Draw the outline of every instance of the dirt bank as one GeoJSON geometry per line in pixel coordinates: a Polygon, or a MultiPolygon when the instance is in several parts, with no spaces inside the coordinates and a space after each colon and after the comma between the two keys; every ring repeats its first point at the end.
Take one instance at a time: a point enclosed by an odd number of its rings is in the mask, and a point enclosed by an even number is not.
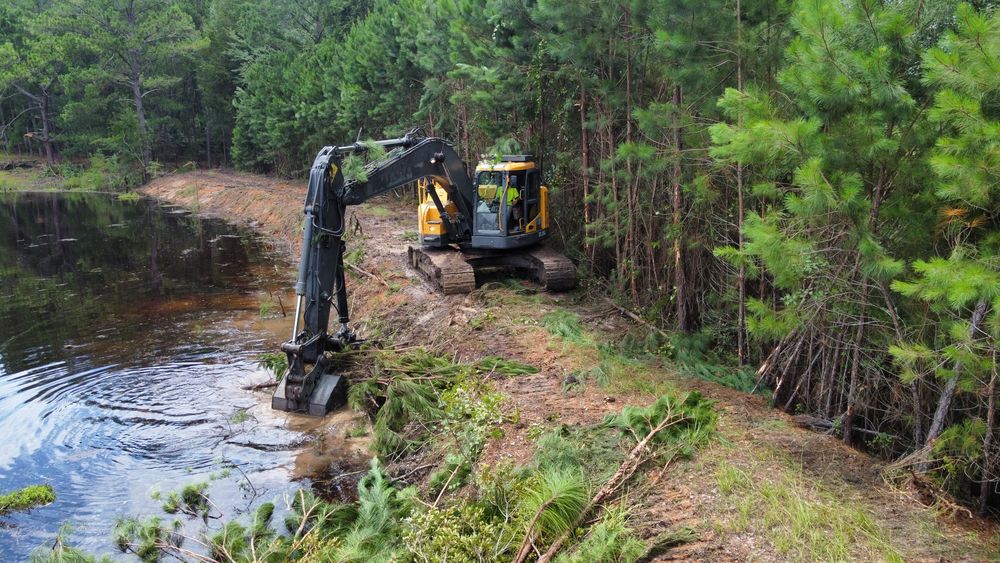
{"type": "MultiPolygon", "coordinates": [[[[601,344],[615,343],[625,334],[642,335],[647,329],[636,326],[598,296],[580,291],[557,295],[542,293],[529,284],[484,287],[466,296],[441,296],[429,290],[405,265],[405,247],[415,237],[412,205],[390,196],[354,209],[347,247],[357,268],[348,279],[355,326],[365,336],[384,339],[399,347],[424,346],[471,361],[493,353],[540,367],[537,375],[499,380],[495,384],[521,416],[488,444],[479,464],[493,464],[507,458],[520,463],[531,457],[539,430],[559,425],[592,424],[627,404],[647,404],[660,394],[672,390],[697,390],[718,401],[720,440],[690,460],[648,469],[645,485],[629,493],[634,527],[647,539],[667,532],[679,538],[657,560],[810,560],[835,558],[841,546],[853,559],[901,559],[926,561],[985,560],[996,554],[994,524],[948,506],[927,507],[918,500],[918,491],[903,482],[887,482],[877,460],[845,446],[836,438],[798,428],[791,417],[769,408],[764,399],[701,380],[684,377],[665,360],[608,358],[601,344]],[[585,336],[577,341],[554,337],[544,326],[551,313],[569,314],[580,322],[585,336]],[[584,377],[600,365],[605,377],[584,377]]],[[[245,174],[210,170],[158,178],[142,190],[145,194],[256,228],[287,250],[294,264],[297,255],[304,182],[288,182],[245,174]]],[[[309,461],[321,465],[335,462],[323,457],[309,461]]]]}

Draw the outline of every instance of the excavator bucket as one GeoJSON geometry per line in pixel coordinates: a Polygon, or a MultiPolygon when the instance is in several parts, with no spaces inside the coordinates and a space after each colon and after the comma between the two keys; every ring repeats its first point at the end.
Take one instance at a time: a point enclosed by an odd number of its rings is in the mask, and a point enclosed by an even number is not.
{"type": "Polygon", "coordinates": [[[346,403],[346,397],[348,384],[346,378],[331,372],[320,374],[312,391],[308,396],[295,399],[290,397],[287,378],[280,382],[272,396],[272,408],[280,411],[304,413],[313,416],[322,416],[346,403]]]}

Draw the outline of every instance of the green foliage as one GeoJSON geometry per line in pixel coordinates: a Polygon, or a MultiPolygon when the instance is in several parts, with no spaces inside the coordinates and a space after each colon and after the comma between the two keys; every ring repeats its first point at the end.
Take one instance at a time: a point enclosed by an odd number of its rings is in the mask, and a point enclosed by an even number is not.
{"type": "Polygon", "coordinates": [[[578,471],[551,468],[542,469],[526,485],[521,506],[522,514],[529,527],[528,531],[536,533],[545,538],[554,538],[574,528],[590,498],[590,490],[588,481],[585,475],[578,471]]]}
{"type": "Polygon", "coordinates": [[[500,397],[478,382],[475,376],[488,373],[513,376],[536,372],[538,368],[496,357],[486,357],[473,364],[461,364],[421,349],[402,354],[380,353],[371,357],[371,377],[352,385],[348,393],[348,400],[352,408],[367,412],[373,423],[372,450],[383,456],[403,455],[417,448],[431,426],[440,422],[447,428],[461,427],[474,435],[465,436],[462,440],[471,449],[481,448],[488,426],[500,420],[500,397]]]}
{"type": "Polygon", "coordinates": [[[276,381],[280,381],[288,372],[288,362],[287,357],[284,353],[272,352],[266,352],[257,356],[257,365],[262,368],[271,373],[276,381]]]}
{"type": "Polygon", "coordinates": [[[62,524],[59,529],[57,534],[51,545],[41,545],[30,554],[30,563],[109,563],[113,560],[106,556],[99,557],[91,555],[73,546],[68,538],[72,532],[72,526],[68,524],[62,524]]]}
{"type": "Polygon", "coordinates": [[[643,407],[626,406],[618,415],[609,415],[605,423],[624,432],[638,441],[648,435],[653,428],[663,427],[652,439],[655,444],[677,443],[681,446],[680,452],[686,455],[693,455],[695,449],[707,443],[713,437],[717,416],[712,402],[697,392],[692,392],[680,397],[665,394],[649,406],[643,407]]]}
{"type": "Polygon", "coordinates": [[[554,560],[561,563],[585,563],[597,561],[620,562],[634,562],[640,560],[647,552],[647,545],[636,536],[627,524],[627,511],[622,505],[605,511],[599,521],[589,529],[583,540],[570,552],[561,554],[554,560]]]}
{"type": "Polygon", "coordinates": [[[770,390],[763,386],[758,386],[756,374],[754,368],[728,365],[725,360],[715,357],[711,351],[712,335],[707,333],[695,333],[676,336],[672,347],[674,359],[683,374],[719,384],[746,393],[758,392],[762,394],[769,394],[770,390]]]}
{"type": "MultiPolygon", "coordinates": [[[[60,167],[62,179],[62,184],[66,189],[84,191],[104,191],[123,192],[118,197],[127,199],[129,197],[123,190],[140,184],[142,179],[141,171],[136,171],[130,165],[122,163],[117,154],[107,158],[100,154],[94,154],[85,167],[66,165],[60,167]]],[[[138,199],[138,194],[130,196],[138,199]]]]}
{"type": "Polygon", "coordinates": [[[943,431],[935,442],[930,456],[935,465],[935,475],[945,488],[959,495],[963,494],[962,488],[967,481],[979,481],[982,477],[983,441],[986,431],[986,422],[978,418],[971,418],[950,426],[943,431]]]}
{"type": "Polygon", "coordinates": [[[559,337],[569,342],[578,343],[584,343],[587,338],[584,334],[577,314],[573,312],[562,309],[557,309],[544,315],[542,321],[547,331],[554,336],[559,337]]]}
{"type": "Polygon", "coordinates": [[[186,485],[179,491],[173,491],[169,493],[163,503],[162,507],[163,511],[169,514],[174,514],[180,512],[193,516],[199,516],[207,518],[210,507],[209,499],[206,492],[210,483],[206,482],[199,482],[186,485]]]}
{"type": "Polygon", "coordinates": [[[32,485],[10,493],[0,494],[0,515],[8,512],[19,511],[24,511],[55,502],[56,498],[55,491],[51,485],[46,484],[44,485],[32,485]]]}
{"type": "Polygon", "coordinates": [[[508,556],[518,532],[513,526],[501,519],[490,519],[482,505],[474,503],[461,503],[451,508],[430,508],[416,511],[403,522],[402,540],[409,556],[415,560],[439,562],[452,561],[496,561],[508,556]]]}
{"type": "Polygon", "coordinates": [[[183,539],[179,532],[181,525],[180,521],[175,520],[169,527],[164,526],[160,518],[153,516],[144,521],[134,517],[121,518],[116,522],[113,530],[114,542],[123,553],[131,552],[143,561],[150,562],[159,561],[164,549],[181,546],[183,539]]]}

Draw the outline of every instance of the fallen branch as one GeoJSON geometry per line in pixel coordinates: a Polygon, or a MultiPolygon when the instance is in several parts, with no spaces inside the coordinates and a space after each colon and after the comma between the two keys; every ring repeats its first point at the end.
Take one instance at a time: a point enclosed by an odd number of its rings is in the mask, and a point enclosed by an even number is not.
{"type": "Polygon", "coordinates": [[[615,303],[610,299],[605,298],[605,301],[611,306],[622,314],[665,337],[670,338],[669,334],[660,328],[645,320],[635,313],[615,303]]]}
{"type": "Polygon", "coordinates": [[[367,271],[357,266],[352,264],[347,264],[350,268],[358,273],[371,278],[377,281],[383,285],[387,288],[390,288],[390,284],[382,277],[376,274],[367,271]]]}
{"type": "Polygon", "coordinates": [[[405,479],[422,470],[434,467],[436,465],[432,463],[419,466],[412,470],[404,474],[397,477],[391,478],[391,482],[405,482],[405,479]]]}
{"type": "Polygon", "coordinates": [[[252,385],[242,386],[241,389],[251,391],[257,391],[276,387],[280,382],[276,380],[266,382],[252,385]]]}
{"type": "MultiPolygon", "coordinates": [[[[816,431],[821,431],[827,433],[832,433],[835,425],[834,421],[809,415],[797,415],[793,417],[793,421],[800,427],[816,431]]],[[[874,436],[883,435],[884,433],[871,429],[855,427],[853,431],[874,436]]],[[[896,437],[885,433],[895,439],[896,437]]]]}
{"type": "MultiPolygon", "coordinates": [[[[649,447],[652,441],[658,433],[674,425],[685,421],[687,417],[674,418],[668,414],[643,438],[635,445],[625,458],[617,470],[604,484],[591,499],[572,526],[559,537],[538,560],[538,563],[545,563],[549,561],[556,555],[570,535],[587,516],[592,511],[614,495],[635,473],[642,464],[649,459],[643,455],[649,447]]],[[[524,561],[523,557],[515,561],[519,563],[524,561]]]]}

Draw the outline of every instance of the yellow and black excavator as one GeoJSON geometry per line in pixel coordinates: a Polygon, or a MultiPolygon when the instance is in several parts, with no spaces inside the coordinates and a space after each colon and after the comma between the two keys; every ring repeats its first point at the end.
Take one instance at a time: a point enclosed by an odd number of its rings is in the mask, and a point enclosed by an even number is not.
{"type": "Polygon", "coordinates": [[[322,415],[342,404],[346,397],[346,379],[336,374],[328,352],[342,351],[361,342],[348,325],[349,319],[344,267],[344,241],[346,207],[418,181],[419,204],[418,209],[419,244],[408,247],[409,264],[446,295],[475,290],[477,272],[499,269],[524,271],[547,289],[559,291],[576,287],[575,267],[565,256],[539,245],[550,235],[548,188],[541,184],[541,171],[529,155],[513,155],[479,163],[472,174],[447,140],[427,136],[416,128],[400,138],[335,147],[324,147],[318,154],[311,169],[304,210],[305,216],[296,294],[296,307],[292,339],[280,346],[288,357],[289,371],[272,396],[272,409],[322,415]],[[373,144],[389,150],[385,156],[367,164],[359,179],[345,181],[341,164],[346,154],[367,152],[373,144]],[[340,329],[332,336],[328,331],[331,306],[337,310],[340,329]]]}

